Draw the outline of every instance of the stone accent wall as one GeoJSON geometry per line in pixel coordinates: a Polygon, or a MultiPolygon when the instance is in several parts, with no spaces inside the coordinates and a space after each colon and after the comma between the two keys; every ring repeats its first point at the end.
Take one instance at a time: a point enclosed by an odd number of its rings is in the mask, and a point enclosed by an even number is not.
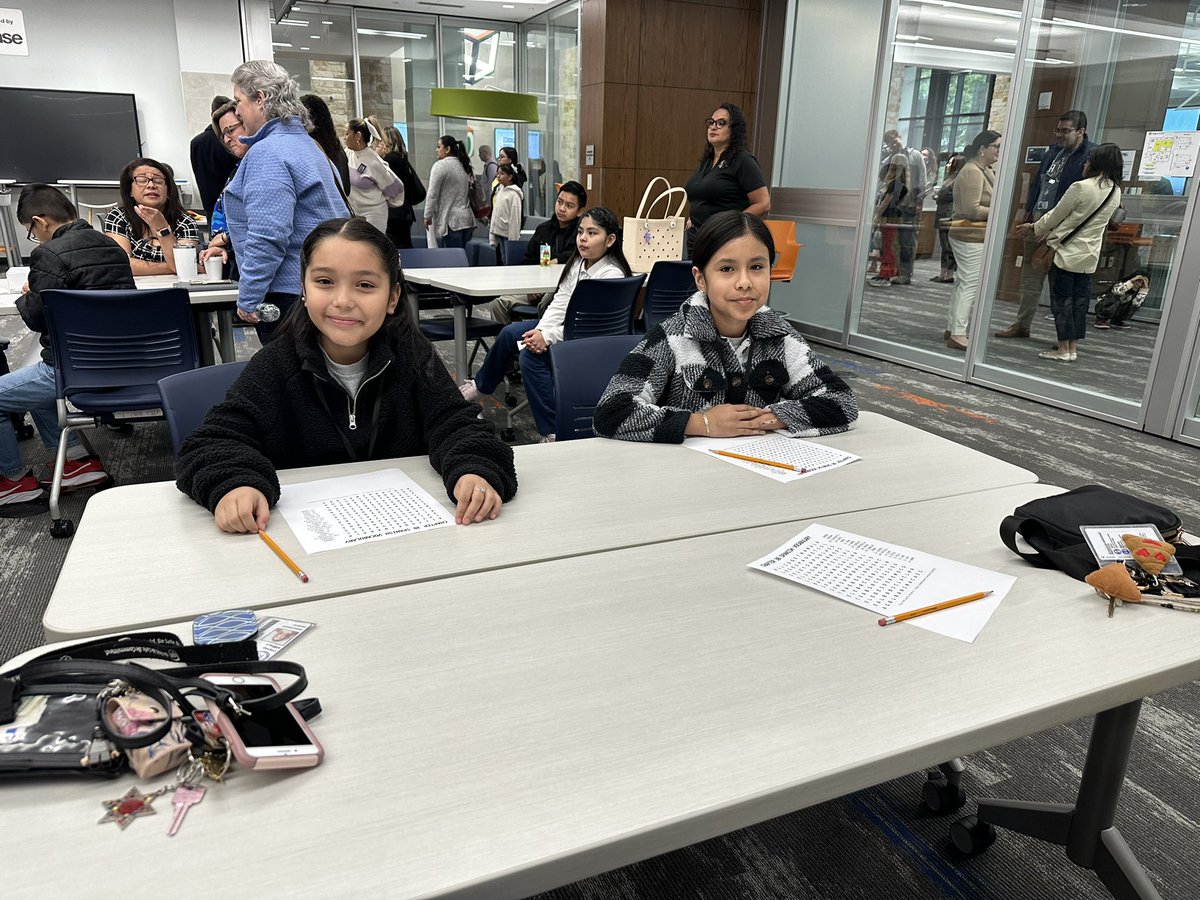
{"type": "Polygon", "coordinates": [[[317,60],[308,60],[309,76],[312,92],[322,97],[328,105],[335,125],[339,132],[344,131],[346,124],[355,114],[353,87],[349,80],[354,76],[351,64],[345,61],[317,60]]]}
{"type": "Polygon", "coordinates": [[[392,59],[388,58],[360,58],[360,70],[362,85],[363,109],[365,114],[377,116],[381,124],[385,126],[391,124],[395,115],[393,96],[392,59]]]}
{"type": "Polygon", "coordinates": [[[1012,80],[1010,75],[997,75],[994,80],[994,85],[989,120],[987,128],[1003,133],[1009,102],[1012,80]]]}

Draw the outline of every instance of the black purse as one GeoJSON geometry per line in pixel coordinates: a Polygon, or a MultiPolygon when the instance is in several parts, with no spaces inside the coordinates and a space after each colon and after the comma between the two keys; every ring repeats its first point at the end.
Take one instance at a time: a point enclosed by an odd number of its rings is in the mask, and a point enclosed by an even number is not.
{"type": "MultiPolygon", "coordinates": [[[[1080,581],[1099,567],[1080,530],[1080,526],[1153,524],[1167,541],[1175,542],[1183,530],[1179,516],[1163,506],[1099,485],[1087,485],[1061,494],[1032,501],[1017,508],[1013,515],[1005,517],[1000,526],[1001,538],[1007,547],[1034,565],[1045,568],[1057,568],[1080,581]],[[1032,552],[1020,549],[1017,543],[1018,535],[1026,541],[1032,552]]],[[[1187,577],[1195,580],[1200,577],[1200,547],[1176,545],[1176,556],[1187,577]]]]}
{"type": "MultiPolygon", "coordinates": [[[[204,722],[210,700],[232,715],[277,708],[293,700],[308,687],[305,671],[299,664],[281,661],[259,662],[254,640],[201,646],[184,645],[175,635],[165,632],[147,632],[88,642],[49,652],[0,675],[0,777],[76,774],[113,777],[126,769],[126,752],[147,747],[165,739],[175,724],[171,715],[133,735],[118,729],[105,710],[110,699],[137,691],[166,710],[178,709],[183,720],[183,734],[198,754],[208,747],[204,722]],[[198,676],[208,672],[290,675],[295,681],[277,693],[251,701],[238,701],[231,692],[198,676]],[[149,658],[185,664],[153,669],[131,660],[149,658]]],[[[311,715],[320,709],[315,699],[310,707],[311,715]]]]}

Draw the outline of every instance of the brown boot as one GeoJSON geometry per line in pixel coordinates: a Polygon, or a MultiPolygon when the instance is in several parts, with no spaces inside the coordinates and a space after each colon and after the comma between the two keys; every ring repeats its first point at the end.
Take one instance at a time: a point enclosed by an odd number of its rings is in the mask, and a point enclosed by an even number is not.
{"type": "Polygon", "coordinates": [[[1020,326],[1019,323],[1015,323],[1003,330],[994,332],[994,336],[1000,338],[1030,338],[1030,332],[1028,328],[1020,326]]]}

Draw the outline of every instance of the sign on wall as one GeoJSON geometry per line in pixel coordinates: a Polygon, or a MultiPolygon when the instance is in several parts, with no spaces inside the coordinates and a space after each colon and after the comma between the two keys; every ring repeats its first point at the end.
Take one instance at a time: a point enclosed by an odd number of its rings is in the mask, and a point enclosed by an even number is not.
{"type": "Polygon", "coordinates": [[[0,8],[0,55],[29,55],[28,46],[22,11],[18,9],[0,8]]]}
{"type": "Polygon", "coordinates": [[[1139,170],[1139,180],[1149,180],[1161,177],[1192,177],[1200,150],[1200,132],[1190,131],[1158,131],[1146,133],[1139,170]]]}

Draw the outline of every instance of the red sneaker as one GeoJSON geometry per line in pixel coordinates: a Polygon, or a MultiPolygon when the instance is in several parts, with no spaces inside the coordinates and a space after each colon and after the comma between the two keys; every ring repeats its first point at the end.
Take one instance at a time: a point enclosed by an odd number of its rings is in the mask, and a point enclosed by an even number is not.
{"type": "Polygon", "coordinates": [[[10,479],[0,475],[0,505],[19,503],[39,499],[43,494],[43,489],[30,471],[17,480],[10,479]]]}
{"type": "MultiPolygon", "coordinates": [[[[62,491],[72,491],[95,484],[108,478],[107,473],[103,470],[100,460],[92,455],[78,459],[67,459],[65,463],[62,482],[62,491]]],[[[47,490],[51,490],[53,474],[53,462],[48,462],[43,469],[40,479],[41,487],[47,490]]]]}

